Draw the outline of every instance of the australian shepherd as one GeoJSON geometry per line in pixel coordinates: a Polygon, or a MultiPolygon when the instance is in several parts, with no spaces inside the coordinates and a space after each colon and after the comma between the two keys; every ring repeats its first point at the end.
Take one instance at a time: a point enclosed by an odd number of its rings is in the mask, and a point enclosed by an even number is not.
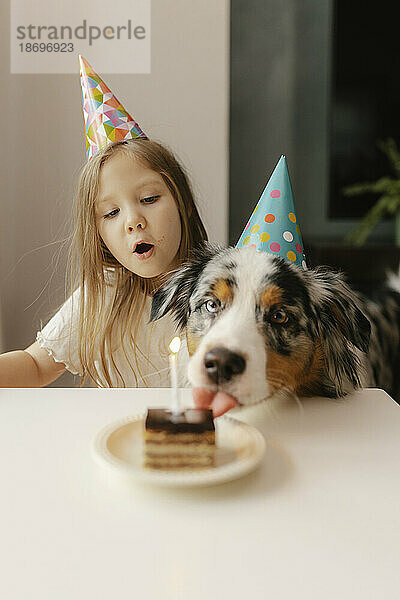
{"type": "Polygon", "coordinates": [[[305,271],[279,257],[252,249],[221,248],[207,243],[191,259],[175,272],[153,297],[151,320],[156,320],[171,310],[179,326],[186,331],[189,354],[188,379],[193,387],[207,390],[213,395],[221,392],[242,405],[254,404],[282,392],[303,396],[341,397],[359,387],[381,387],[394,396],[398,394],[396,376],[399,365],[400,297],[399,279],[393,276],[378,300],[366,299],[348,286],[341,274],[323,267],[305,271]]]}

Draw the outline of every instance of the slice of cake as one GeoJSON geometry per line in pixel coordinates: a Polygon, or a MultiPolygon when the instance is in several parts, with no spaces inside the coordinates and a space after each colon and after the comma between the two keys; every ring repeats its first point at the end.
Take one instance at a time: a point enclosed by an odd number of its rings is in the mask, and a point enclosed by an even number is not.
{"type": "Polygon", "coordinates": [[[144,466],[153,469],[192,469],[212,466],[214,462],[215,440],[215,429],[211,410],[203,409],[185,409],[176,414],[167,409],[149,409],[146,416],[144,436],[144,466]]]}

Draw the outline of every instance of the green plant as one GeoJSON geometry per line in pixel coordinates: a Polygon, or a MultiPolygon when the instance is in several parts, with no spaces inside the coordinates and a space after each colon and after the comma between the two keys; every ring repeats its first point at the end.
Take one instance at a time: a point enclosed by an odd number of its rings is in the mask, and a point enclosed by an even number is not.
{"type": "Polygon", "coordinates": [[[386,154],[395,173],[395,177],[386,176],[381,178],[374,182],[368,182],[351,185],[344,188],[343,192],[345,196],[350,197],[373,193],[380,195],[374,205],[367,213],[358,225],[350,232],[345,236],[345,242],[351,245],[358,246],[362,246],[373,230],[380,222],[384,217],[392,215],[396,217],[396,243],[400,246],[400,153],[394,140],[390,138],[377,144],[380,150],[386,154]]]}

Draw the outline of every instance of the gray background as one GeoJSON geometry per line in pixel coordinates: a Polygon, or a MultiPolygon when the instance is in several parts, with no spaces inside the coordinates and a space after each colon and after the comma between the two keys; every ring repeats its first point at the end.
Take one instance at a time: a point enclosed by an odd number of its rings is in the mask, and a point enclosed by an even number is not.
{"type": "MultiPolygon", "coordinates": [[[[211,240],[221,242],[236,242],[281,154],[286,154],[294,190],[299,221],[305,240],[341,240],[355,221],[332,221],[327,218],[328,191],[332,25],[333,2],[329,0],[200,0],[152,0],[152,71],[150,75],[127,75],[105,74],[93,66],[150,136],[168,144],[176,152],[191,175],[195,191],[211,240]]],[[[32,343],[41,322],[45,323],[65,298],[64,284],[72,201],[79,170],[85,159],[81,97],[77,65],[77,75],[10,75],[9,4],[3,1],[0,5],[1,31],[1,112],[2,116],[0,254],[0,350],[5,351],[26,347],[32,343]]],[[[392,240],[393,224],[384,222],[371,239],[378,241],[392,240]]],[[[73,383],[71,376],[65,375],[53,385],[69,385],[73,383]]]]}
{"type": "MultiPolygon", "coordinates": [[[[230,125],[230,243],[235,244],[280,156],[286,155],[295,198],[298,218],[304,239],[309,242],[342,240],[344,236],[355,224],[356,220],[331,220],[327,219],[329,175],[330,98],[331,78],[331,55],[333,35],[333,0],[251,0],[232,0],[230,125]]],[[[372,241],[389,241],[393,239],[394,224],[386,222],[379,226],[371,237],[372,241]]]]}
{"type": "MultiPolygon", "coordinates": [[[[68,244],[61,242],[69,235],[72,200],[80,168],[85,160],[84,130],[78,59],[75,75],[10,75],[9,2],[0,2],[1,36],[1,150],[0,289],[1,333],[0,346],[2,351],[27,348],[34,340],[41,321],[45,323],[65,298],[64,281],[68,244]]],[[[152,0],[151,48],[152,54],[152,70],[150,75],[106,74],[95,63],[91,64],[149,136],[170,146],[182,161],[191,176],[200,210],[211,238],[222,243],[227,241],[228,219],[229,9],[229,0],[152,0]]],[[[53,384],[59,386],[72,384],[72,377],[68,373],[53,384]]],[[[85,0],[82,0],[82,16],[85,12],[85,0]]]]}

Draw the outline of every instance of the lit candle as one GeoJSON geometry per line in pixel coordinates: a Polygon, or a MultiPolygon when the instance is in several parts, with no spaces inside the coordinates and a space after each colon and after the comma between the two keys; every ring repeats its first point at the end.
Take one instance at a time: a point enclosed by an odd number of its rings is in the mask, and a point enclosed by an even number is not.
{"type": "Polygon", "coordinates": [[[178,391],[177,368],[177,355],[180,349],[181,341],[179,337],[174,337],[170,344],[169,348],[171,352],[169,356],[170,374],[171,387],[172,397],[172,406],[173,414],[177,415],[180,411],[180,400],[178,391]]]}

